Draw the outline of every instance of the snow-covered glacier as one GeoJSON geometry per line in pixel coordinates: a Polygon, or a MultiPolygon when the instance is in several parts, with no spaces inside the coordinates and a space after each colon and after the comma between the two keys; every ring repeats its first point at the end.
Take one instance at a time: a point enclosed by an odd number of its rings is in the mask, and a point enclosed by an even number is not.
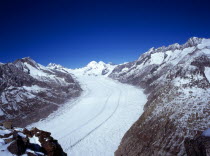
{"type": "Polygon", "coordinates": [[[125,133],[130,127],[139,117],[143,111],[143,107],[146,102],[146,97],[141,89],[115,81],[105,76],[99,75],[95,76],[91,75],[83,75],[84,70],[79,70],[73,71],[76,77],[81,84],[82,88],[84,91],[80,97],[72,101],[68,102],[58,110],[45,119],[29,126],[30,127],[34,126],[47,131],[51,132],[53,136],[57,139],[67,154],[73,156],[79,156],[83,155],[88,156],[94,156],[98,155],[103,156],[108,156],[113,155],[119,145],[122,138],[125,133]]]}

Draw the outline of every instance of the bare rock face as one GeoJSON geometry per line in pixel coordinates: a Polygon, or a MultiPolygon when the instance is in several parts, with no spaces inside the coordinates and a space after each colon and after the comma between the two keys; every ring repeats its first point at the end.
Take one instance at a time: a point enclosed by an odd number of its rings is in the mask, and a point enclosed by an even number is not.
{"type": "Polygon", "coordinates": [[[125,134],[118,149],[115,153],[116,156],[138,156],[177,155],[187,155],[184,146],[184,141],[187,137],[191,138],[209,127],[210,115],[210,95],[209,97],[210,89],[210,39],[203,39],[194,37],[189,39],[184,45],[174,44],[167,47],[152,48],[147,52],[141,55],[139,59],[133,62],[117,66],[109,76],[110,77],[124,83],[128,83],[145,89],[144,91],[148,96],[148,100],[144,107],[144,112],[141,116],[125,134]]]}
{"type": "Polygon", "coordinates": [[[30,58],[23,58],[11,63],[4,64],[0,64],[0,121],[9,120],[14,121],[15,126],[24,126],[47,116],[53,111],[55,110],[65,102],[71,98],[79,96],[82,90],[78,82],[74,79],[70,73],[56,70],[50,69],[39,64],[30,58]]]}

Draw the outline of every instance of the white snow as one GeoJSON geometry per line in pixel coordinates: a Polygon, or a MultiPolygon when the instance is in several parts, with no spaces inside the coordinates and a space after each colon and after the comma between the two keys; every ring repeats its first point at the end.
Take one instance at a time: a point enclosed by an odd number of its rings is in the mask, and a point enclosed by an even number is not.
{"type": "Polygon", "coordinates": [[[22,138],[26,138],[26,135],[20,132],[18,132],[18,135],[22,137],[22,138]]]}
{"type": "MultiPolygon", "coordinates": [[[[171,53],[170,57],[171,58],[167,61],[174,65],[178,64],[185,56],[192,52],[195,48],[196,47],[188,47],[190,48],[186,48],[182,50],[175,50],[175,51],[171,53]]],[[[170,52],[167,52],[168,55],[170,52]]]]}
{"type": "Polygon", "coordinates": [[[29,139],[30,143],[37,144],[41,146],[41,143],[39,142],[39,138],[34,135],[31,139],[29,136],[29,139]]]}
{"type": "MultiPolygon", "coordinates": [[[[25,150],[29,153],[35,154],[35,155],[39,154],[40,155],[44,155],[44,153],[38,152],[33,151],[29,149],[25,150]]],[[[24,156],[28,156],[28,154],[23,154],[25,155],[21,155],[24,156]]]]}
{"type": "Polygon", "coordinates": [[[201,43],[201,44],[198,45],[198,48],[201,49],[205,48],[205,47],[210,45],[210,39],[203,39],[201,43]]]}
{"type": "Polygon", "coordinates": [[[5,144],[4,139],[0,138],[0,146],[4,145],[5,144]]]}
{"type": "Polygon", "coordinates": [[[129,70],[128,68],[124,68],[123,67],[122,72],[125,72],[129,70]]]}
{"type": "Polygon", "coordinates": [[[7,148],[12,142],[8,144],[3,144],[5,143],[1,142],[2,146],[0,146],[0,156],[15,156],[7,150],[7,148]]]}
{"type": "Polygon", "coordinates": [[[84,92],[78,99],[69,102],[52,114],[46,119],[30,125],[29,127],[36,127],[51,132],[53,137],[57,139],[67,154],[73,156],[79,156],[83,155],[88,156],[94,156],[98,155],[103,156],[109,156],[113,155],[119,145],[122,138],[125,133],[138,118],[139,118],[143,111],[143,107],[146,101],[146,97],[143,92],[143,91],[135,87],[117,82],[104,76],[87,76],[77,72],[76,76],[83,87],[84,92]]]}
{"type": "Polygon", "coordinates": [[[30,75],[35,78],[43,77],[47,77],[48,75],[44,72],[42,72],[42,71],[35,68],[29,64],[28,63],[24,63],[30,71],[30,75]]]}
{"type": "Polygon", "coordinates": [[[0,128],[0,135],[3,135],[11,133],[11,131],[7,130],[1,130],[0,128]]]}
{"type": "Polygon", "coordinates": [[[203,49],[202,52],[208,56],[210,56],[210,49],[203,49]]]}
{"type": "Polygon", "coordinates": [[[165,52],[167,55],[166,59],[165,57],[165,62],[169,60],[169,59],[173,54],[173,52],[171,51],[167,51],[165,52]]]}
{"type": "MultiPolygon", "coordinates": [[[[53,69],[52,64],[48,66],[50,67],[45,67],[39,64],[38,63],[36,68],[32,66],[26,62],[24,63],[26,66],[26,67],[30,70],[30,75],[36,79],[41,79],[43,81],[50,81],[58,83],[58,82],[63,86],[68,85],[65,80],[64,78],[57,77],[52,70],[49,69],[53,69]],[[47,71],[49,72],[46,72],[47,71]]],[[[32,86],[34,87],[30,89],[38,89],[38,90],[40,91],[42,90],[39,90],[40,88],[36,87],[38,86],[32,86]]],[[[26,88],[29,89],[31,88],[26,88]]]]}
{"type": "Polygon", "coordinates": [[[24,128],[14,127],[13,128],[14,130],[19,131],[23,131],[24,128]]]}
{"type": "Polygon", "coordinates": [[[3,92],[1,96],[1,100],[3,104],[5,104],[9,102],[7,101],[5,92],[3,92]]]}
{"type": "Polygon", "coordinates": [[[205,136],[210,137],[210,128],[209,128],[203,132],[202,135],[205,136]]]}
{"type": "Polygon", "coordinates": [[[33,86],[28,87],[30,86],[23,86],[24,89],[28,91],[32,91],[37,92],[45,91],[46,89],[36,85],[31,85],[33,86]]]}
{"type": "Polygon", "coordinates": [[[150,64],[161,64],[163,62],[164,58],[164,53],[161,52],[157,53],[151,54],[151,60],[150,64]]]}
{"type": "Polygon", "coordinates": [[[0,116],[3,116],[4,114],[5,113],[1,110],[3,109],[0,109],[0,116]]]}
{"type": "Polygon", "coordinates": [[[210,67],[205,67],[204,74],[205,72],[205,75],[209,82],[210,84],[210,67]]]}
{"type": "Polygon", "coordinates": [[[192,81],[190,79],[178,78],[180,77],[176,78],[173,80],[175,86],[179,86],[190,83],[192,81]]]}

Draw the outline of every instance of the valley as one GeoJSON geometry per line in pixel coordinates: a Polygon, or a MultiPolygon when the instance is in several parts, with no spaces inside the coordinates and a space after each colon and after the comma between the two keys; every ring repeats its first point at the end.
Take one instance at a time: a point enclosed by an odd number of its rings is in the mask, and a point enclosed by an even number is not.
{"type": "Polygon", "coordinates": [[[79,72],[76,72],[76,78],[81,84],[84,93],[78,98],[67,103],[61,107],[44,120],[31,125],[28,127],[36,127],[51,132],[53,136],[57,139],[67,154],[72,156],[87,155],[85,156],[97,155],[106,156],[113,155],[117,148],[124,134],[143,112],[143,107],[146,102],[146,97],[141,89],[115,81],[105,76],[93,76],[83,75],[79,72]]]}

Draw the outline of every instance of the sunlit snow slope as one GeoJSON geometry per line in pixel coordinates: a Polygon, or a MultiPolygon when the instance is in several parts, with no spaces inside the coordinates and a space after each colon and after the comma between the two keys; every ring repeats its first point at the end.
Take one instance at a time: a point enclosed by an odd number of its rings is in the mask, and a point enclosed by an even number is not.
{"type": "Polygon", "coordinates": [[[41,129],[51,132],[53,137],[55,137],[61,144],[65,152],[72,156],[95,156],[99,155],[102,156],[104,155],[109,156],[113,155],[119,145],[120,141],[125,133],[130,127],[139,117],[143,110],[143,106],[146,101],[146,97],[140,89],[124,84],[117,82],[109,78],[102,76],[91,76],[76,74],[77,78],[81,84],[84,90],[83,95],[74,101],[71,101],[57,111],[52,114],[46,119],[30,126],[30,127],[35,126],[41,129]]]}

